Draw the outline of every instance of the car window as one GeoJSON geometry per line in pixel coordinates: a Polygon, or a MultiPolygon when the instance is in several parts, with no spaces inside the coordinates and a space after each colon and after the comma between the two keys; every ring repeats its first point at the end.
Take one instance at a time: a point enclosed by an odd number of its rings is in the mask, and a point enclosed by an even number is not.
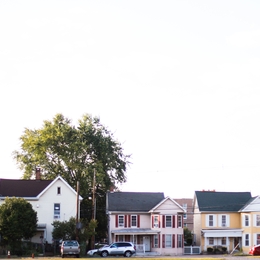
{"type": "Polygon", "coordinates": [[[68,246],[77,246],[77,242],[75,241],[67,241],[63,243],[65,244],[63,245],[68,246]]]}

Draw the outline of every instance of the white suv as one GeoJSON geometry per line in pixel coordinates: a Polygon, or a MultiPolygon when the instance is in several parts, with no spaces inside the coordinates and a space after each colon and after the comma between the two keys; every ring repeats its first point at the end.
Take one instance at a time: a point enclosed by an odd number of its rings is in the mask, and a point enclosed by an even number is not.
{"type": "Polygon", "coordinates": [[[137,252],[136,251],[134,244],[130,242],[115,242],[106,247],[100,248],[97,253],[103,257],[106,257],[110,255],[122,255],[126,257],[130,257],[137,252]]]}

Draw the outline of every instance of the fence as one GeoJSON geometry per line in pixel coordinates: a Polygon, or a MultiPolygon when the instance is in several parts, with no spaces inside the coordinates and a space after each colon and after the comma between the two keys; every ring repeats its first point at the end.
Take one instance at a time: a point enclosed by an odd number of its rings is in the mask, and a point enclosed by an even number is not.
{"type": "Polygon", "coordinates": [[[184,254],[191,254],[189,255],[196,254],[201,254],[201,250],[200,246],[185,246],[184,249],[184,254]]]}

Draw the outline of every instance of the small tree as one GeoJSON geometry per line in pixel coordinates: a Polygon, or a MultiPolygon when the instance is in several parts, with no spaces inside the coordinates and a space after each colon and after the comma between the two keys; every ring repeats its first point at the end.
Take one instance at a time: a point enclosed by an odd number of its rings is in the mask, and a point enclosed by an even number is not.
{"type": "Polygon", "coordinates": [[[185,240],[188,246],[192,245],[193,240],[192,236],[192,232],[186,227],[184,227],[184,242],[185,240]]]}
{"type": "Polygon", "coordinates": [[[32,205],[23,198],[9,198],[7,197],[4,202],[0,207],[0,231],[2,238],[3,244],[9,244],[12,251],[17,250],[15,251],[20,251],[21,247],[21,239],[29,239],[35,235],[37,230],[37,212],[33,210],[32,205]]]}
{"type": "Polygon", "coordinates": [[[78,236],[79,243],[81,241],[87,241],[91,236],[95,234],[95,229],[97,226],[97,222],[96,220],[92,220],[88,223],[87,220],[80,220],[80,228],[76,226],[76,219],[72,216],[69,221],[55,221],[52,223],[53,227],[52,235],[54,239],[60,239],[64,240],[71,239],[77,239],[78,236]],[[79,229],[77,231],[76,227],[77,228],[79,229]]]}

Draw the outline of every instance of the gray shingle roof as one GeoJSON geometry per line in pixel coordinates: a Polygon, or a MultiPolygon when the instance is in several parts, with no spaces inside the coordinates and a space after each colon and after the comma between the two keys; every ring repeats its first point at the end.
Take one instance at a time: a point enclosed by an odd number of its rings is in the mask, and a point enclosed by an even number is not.
{"type": "Polygon", "coordinates": [[[157,205],[159,203],[164,199],[164,193],[156,192],[158,193],[148,192],[108,192],[107,195],[107,201],[108,211],[117,211],[121,212],[126,211],[132,211],[147,212],[157,205]]]}
{"type": "Polygon", "coordinates": [[[195,191],[195,194],[197,198],[198,206],[200,211],[215,211],[236,212],[240,210],[252,197],[250,192],[226,192],[204,191],[195,191]]]}
{"type": "Polygon", "coordinates": [[[53,181],[51,180],[32,180],[12,179],[0,179],[0,197],[36,197],[53,181]]]}

